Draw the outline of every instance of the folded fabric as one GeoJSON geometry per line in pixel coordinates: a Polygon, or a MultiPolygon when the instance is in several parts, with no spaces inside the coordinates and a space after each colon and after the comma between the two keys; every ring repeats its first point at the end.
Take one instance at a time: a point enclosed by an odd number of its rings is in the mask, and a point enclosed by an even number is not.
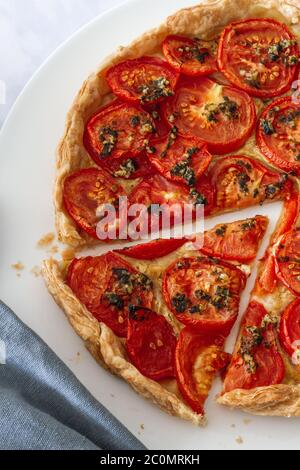
{"type": "Polygon", "coordinates": [[[2,363],[4,358],[4,344],[6,351],[6,364],[0,365],[0,450],[6,450],[145,450],[144,446],[99,403],[92,396],[79,382],[69,369],[37,335],[21,322],[9,308],[0,302],[0,336],[2,355],[2,363]]]}

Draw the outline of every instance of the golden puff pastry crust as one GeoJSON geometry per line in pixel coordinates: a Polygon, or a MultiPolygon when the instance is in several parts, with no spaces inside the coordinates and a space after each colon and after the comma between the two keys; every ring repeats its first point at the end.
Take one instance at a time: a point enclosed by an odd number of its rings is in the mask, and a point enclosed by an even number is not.
{"type": "Polygon", "coordinates": [[[80,232],[64,209],[63,200],[63,186],[65,178],[71,173],[77,170],[95,165],[83,146],[83,136],[85,124],[91,115],[100,107],[113,99],[104,77],[106,69],[123,60],[159,53],[161,43],[168,34],[174,34],[197,35],[204,38],[215,37],[229,22],[249,17],[271,17],[287,23],[296,34],[300,35],[300,0],[250,0],[204,0],[200,5],[182,10],[170,17],[160,26],[144,34],[127,47],[120,47],[118,51],[103,62],[97,71],[90,76],[83,84],[68,114],[64,135],[58,147],[57,154],[57,171],[54,192],[54,200],[56,219],[56,226],[59,238],[64,243],[79,248],[96,243],[80,232]]]}
{"type": "Polygon", "coordinates": [[[261,387],[250,390],[244,390],[238,389],[227,393],[217,399],[217,403],[233,408],[237,408],[254,415],[269,416],[295,417],[300,416],[300,385],[292,385],[281,384],[265,387],[261,387]]]}
{"type": "Polygon", "coordinates": [[[57,261],[52,260],[44,261],[43,274],[44,278],[49,291],[58,305],[62,308],[75,331],[85,342],[88,349],[99,363],[114,374],[122,378],[138,393],[145,398],[150,400],[171,415],[190,421],[196,425],[206,425],[206,419],[202,416],[195,413],[190,407],[185,404],[173,383],[174,381],[166,381],[161,384],[151,380],[142,375],[127,359],[125,349],[122,341],[103,323],[99,323],[88,311],[83,304],[79,301],[65,282],[63,271],[57,261]]]}

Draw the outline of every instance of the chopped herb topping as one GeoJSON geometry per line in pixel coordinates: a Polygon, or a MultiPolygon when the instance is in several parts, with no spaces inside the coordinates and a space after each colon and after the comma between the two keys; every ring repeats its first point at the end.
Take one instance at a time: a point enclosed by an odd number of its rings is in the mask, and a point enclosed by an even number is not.
{"type": "Polygon", "coordinates": [[[192,314],[200,313],[201,311],[201,307],[198,305],[196,305],[194,306],[189,309],[189,313],[192,314]]]}
{"type": "Polygon", "coordinates": [[[134,287],[141,287],[145,290],[151,290],[153,286],[152,281],[145,274],[139,273],[134,274],[125,269],[121,268],[114,268],[112,272],[114,276],[118,282],[118,289],[125,295],[130,295],[133,293],[134,287]]]}
{"type": "Polygon", "coordinates": [[[189,260],[181,260],[183,261],[179,261],[176,265],[177,269],[181,269],[188,268],[190,267],[190,263],[189,260]]]}
{"type": "Polygon", "coordinates": [[[273,126],[272,122],[266,119],[262,119],[261,122],[261,127],[265,135],[271,135],[275,133],[275,130],[273,126]]]}
{"type": "Polygon", "coordinates": [[[210,122],[218,122],[218,115],[223,114],[228,120],[237,119],[239,116],[239,112],[237,103],[235,101],[231,100],[225,95],[222,102],[217,105],[213,103],[207,104],[205,108],[206,119],[210,122]]]}
{"type": "Polygon", "coordinates": [[[131,120],[131,124],[133,128],[134,126],[134,128],[138,126],[140,123],[140,117],[138,116],[133,116],[131,120]]]}
{"type": "Polygon", "coordinates": [[[100,156],[101,158],[105,158],[109,156],[113,151],[114,150],[118,140],[118,131],[115,130],[109,127],[105,127],[100,130],[99,135],[99,139],[102,144],[102,151],[100,152],[100,156]]]}
{"type": "Polygon", "coordinates": [[[172,300],[172,303],[177,313],[183,313],[187,310],[191,303],[189,299],[183,294],[178,293],[172,300]]]}
{"type": "Polygon", "coordinates": [[[265,188],[265,197],[268,199],[273,199],[284,187],[286,181],[288,177],[289,176],[285,174],[284,176],[283,174],[282,180],[276,183],[267,185],[265,188]]]}
{"type": "Polygon", "coordinates": [[[208,200],[206,199],[204,195],[203,195],[194,188],[190,190],[190,195],[194,201],[194,204],[197,205],[206,205],[208,204],[208,200]]]}
{"type": "Polygon", "coordinates": [[[247,221],[243,223],[242,223],[241,227],[243,231],[246,231],[251,230],[256,226],[256,222],[255,219],[251,219],[247,221]]]}
{"type": "Polygon", "coordinates": [[[297,56],[293,55],[290,55],[290,48],[296,44],[296,40],[288,40],[284,39],[286,40],[281,40],[273,44],[269,47],[267,52],[268,54],[269,59],[273,62],[277,62],[281,59],[282,63],[286,66],[292,66],[297,64],[298,60],[297,56]]]}
{"type": "Polygon", "coordinates": [[[279,117],[279,121],[280,123],[288,125],[290,128],[295,129],[297,128],[297,120],[299,119],[300,115],[300,111],[298,110],[293,110],[295,111],[291,111],[279,117]]]}
{"type": "Polygon", "coordinates": [[[160,77],[153,80],[139,87],[138,91],[141,95],[141,99],[142,103],[146,103],[158,100],[159,98],[168,97],[173,95],[173,91],[170,87],[170,81],[165,77],[160,77]]]}
{"type": "Polygon", "coordinates": [[[175,125],[171,130],[168,137],[168,141],[166,146],[164,150],[161,154],[162,159],[163,158],[166,157],[168,151],[174,143],[176,141],[178,134],[178,129],[175,125]]]}
{"type": "Polygon", "coordinates": [[[271,345],[269,341],[264,340],[266,330],[270,327],[272,328],[276,328],[278,324],[278,320],[274,317],[269,314],[267,314],[263,319],[260,326],[249,326],[245,328],[245,333],[242,335],[239,353],[242,357],[247,370],[249,373],[254,374],[256,373],[258,366],[254,358],[255,348],[263,344],[265,348],[270,349],[271,345]]]}
{"type": "Polygon", "coordinates": [[[240,166],[246,169],[247,169],[247,171],[251,172],[253,169],[252,165],[251,164],[251,163],[243,161],[244,160],[239,160],[238,159],[237,164],[240,166]]]}
{"type": "Polygon", "coordinates": [[[122,310],[124,307],[124,302],[119,295],[116,294],[112,292],[109,292],[105,294],[105,297],[108,301],[110,305],[115,306],[118,310],[122,310]]]}
{"type": "Polygon", "coordinates": [[[225,287],[217,286],[215,296],[212,301],[212,305],[218,310],[220,310],[228,305],[228,301],[230,296],[230,292],[229,288],[225,287]]]}
{"type": "Polygon", "coordinates": [[[191,168],[190,163],[190,159],[186,159],[181,162],[176,164],[171,170],[171,175],[173,176],[177,176],[182,178],[186,181],[189,186],[193,186],[196,182],[196,176],[194,170],[191,168]]]}
{"type": "Polygon", "coordinates": [[[250,177],[244,172],[240,172],[237,176],[237,181],[240,189],[244,194],[248,194],[249,192],[248,184],[250,180],[250,177]]]}
{"type": "Polygon", "coordinates": [[[128,179],[129,178],[136,172],[138,168],[136,163],[134,160],[130,159],[129,159],[119,166],[119,170],[117,170],[114,174],[115,177],[119,177],[128,179]]]}
{"type": "Polygon", "coordinates": [[[200,289],[196,291],[195,290],[195,295],[197,298],[198,299],[206,302],[210,302],[212,301],[212,297],[208,293],[201,289],[200,289]]]}
{"type": "Polygon", "coordinates": [[[225,233],[226,233],[227,227],[228,226],[224,225],[222,226],[217,229],[216,230],[215,232],[217,236],[224,237],[225,233]]]}

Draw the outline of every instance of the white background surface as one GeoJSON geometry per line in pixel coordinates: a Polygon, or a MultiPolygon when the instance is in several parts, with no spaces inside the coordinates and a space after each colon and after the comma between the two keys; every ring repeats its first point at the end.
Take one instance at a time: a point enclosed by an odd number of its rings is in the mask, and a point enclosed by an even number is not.
{"type": "MultiPolygon", "coordinates": [[[[128,43],[148,29],[157,25],[169,14],[184,6],[198,2],[189,0],[132,0],[127,4],[97,20],[83,30],[56,52],[29,84],[17,103],[0,136],[0,296],[17,314],[20,318],[42,337],[92,393],[103,404],[151,449],[292,449],[299,448],[300,423],[297,419],[263,418],[249,416],[216,405],[213,399],[220,389],[217,383],[208,402],[209,425],[205,429],[195,428],[190,424],[168,416],[133,392],[128,385],[100,368],[85,349],[81,341],[74,333],[59,309],[48,294],[41,278],[36,279],[30,271],[33,266],[40,264],[47,254],[36,248],[36,243],[43,234],[53,231],[54,226],[51,196],[54,174],[54,161],[55,149],[63,130],[65,117],[75,94],[83,81],[102,59],[116,49],[119,45],[128,43]],[[20,277],[11,268],[11,264],[20,261],[26,266],[20,277]],[[242,445],[236,440],[242,438],[242,445]],[[152,7],[156,2],[159,8],[152,7]]],[[[253,208],[238,214],[227,215],[207,222],[207,229],[219,222],[227,222],[257,214],[267,214],[271,220],[269,236],[280,213],[280,204],[276,203],[265,207],[253,208]]],[[[255,272],[242,299],[241,312],[245,309],[254,280],[255,272]]],[[[60,2],[53,0],[57,4],[82,4],[90,3],[74,0],[60,2]]],[[[44,3],[44,1],[19,0],[11,3],[44,3]]],[[[262,255],[268,241],[267,237],[259,255],[262,255]]],[[[229,350],[237,330],[237,325],[230,341],[229,350]]],[[[7,351],[8,363],[14,351],[7,351]]],[[[15,65],[16,74],[24,72],[15,65]]]]}
{"type": "Polygon", "coordinates": [[[0,79],[6,83],[6,105],[1,104],[0,98],[0,128],[12,104],[26,83],[35,71],[54,49],[80,27],[104,11],[124,2],[126,0],[0,0],[0,79]]]}

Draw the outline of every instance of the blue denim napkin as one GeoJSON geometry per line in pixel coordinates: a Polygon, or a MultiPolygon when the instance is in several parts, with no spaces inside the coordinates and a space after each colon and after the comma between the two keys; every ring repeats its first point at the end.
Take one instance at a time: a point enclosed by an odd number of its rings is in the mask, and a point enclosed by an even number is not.
{"type": "Polygon", "coordinates": [[[12,450],[118,450],[144,450],[144,446],[100,404],[90,394],[78,381],[72,373],[38,336],[21,322],[9,308],[0,302],[0,339],[6,348],[6,365],[0,365],[0,450],[12,450]]]}

